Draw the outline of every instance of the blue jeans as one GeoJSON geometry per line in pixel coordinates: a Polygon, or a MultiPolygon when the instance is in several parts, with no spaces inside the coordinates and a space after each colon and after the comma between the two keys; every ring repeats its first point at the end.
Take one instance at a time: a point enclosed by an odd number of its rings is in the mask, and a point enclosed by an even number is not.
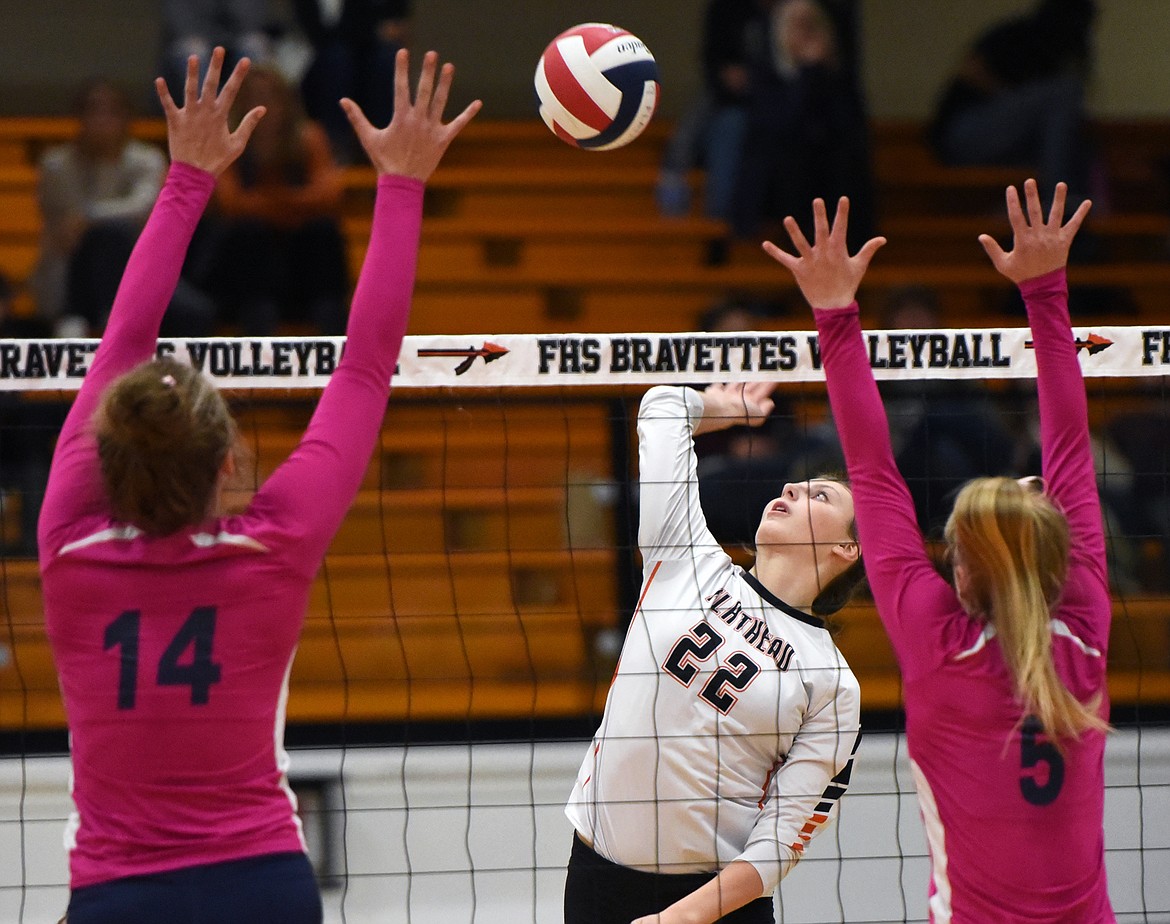
{"type": "Polygon", "coordinates": [[[1087,196],[1089,165],[1091,158],[1084,131],[1083,89],[1080,79],[1073,75],[1062,75],[1004,91],[983,103],[958,114],[946,128],[941,141],[944,161],[953,165],[1022,165],[1035,167],[1042,197],[1049,198],[1057,181],[1069,185],[1071,207],[1087,196]]]}
{"type": "Polygon", "coordinates": [[[738,179],[742,161],[743,143],[747,127],[747,109],[740,106],[722,106],[713,110],[705,132],[706,183],[704,197],[704,214],[710,218],[727,220],[730,215],[732,198],[738,179]]]}
{"type": "Polygon", "coordinates": [[[729,219],[732,199],[741,167],[743,142],[747,125],[747,109],[742,106],[716,104],[708,95],[704,95],[679,121],[665,151],[656,191],[659,210],[667,216],[688,215],[691,206],[688,172],[701,162],[706,172],[703,212],[706,217],[722,220],[729,219]]]}

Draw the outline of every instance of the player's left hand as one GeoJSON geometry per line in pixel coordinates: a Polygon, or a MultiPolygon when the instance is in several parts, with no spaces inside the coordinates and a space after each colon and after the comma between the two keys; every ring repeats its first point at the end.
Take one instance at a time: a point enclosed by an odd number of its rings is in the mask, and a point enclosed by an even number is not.
{"type": "Polygon", "coordinates": [[[1067,192],[1067,184],[1057,183],[1047,220],[1044,216],[1036,181],[1028,178],[1024,185],[1026,215],[1015,186],[1009,186],[1006,191],[1007,209],[1013,235],[1013,250],[1005,252],[994,238],[986,234],[979,235],[979,241],[1000,273],[1017,284],[1028,279],[1039,277],[1066,265],[1071,244],[1075,236],[1091,207],[1091,200],[1083,201],[1067,222],[1063,221],[1067,192]]]}
{"type": "Polygon", "coordinates": [[[365,151],[379,174],[396,174],[426,181],[437,167],[449,144],[482,107],[481,100],[475,100],[450,122],[445,124],[442,120],[454,74],[454,67],[449,62],[438,67],[438,56],[433,50],[425,53],[413,101],[410,92],[408,70],[409,56],[404,48],[396,54],[395,69],[394,113],[389,126],[378,130],[369,122],[358,105],[346,97],[340,103],[365,151]]]}
{"type": "Polygon", "coordinates": [[[843,308],[852,304],[861,281],[874,255],[886,242],[885,237],[875,237],[866,242],[855,256],[849,256],[846,237],[848,224],[849,200],[842,196],[838,202],[836,216],[830,226],[824,200],[819,198],[813,201],[815,241],[810,245],[794,218],[788,215],[783,222],[797,252],[794,256],[769,241],[763,242],[763,248],[773,259],[790,269],[809,306],[819,309],[843,308]]]}

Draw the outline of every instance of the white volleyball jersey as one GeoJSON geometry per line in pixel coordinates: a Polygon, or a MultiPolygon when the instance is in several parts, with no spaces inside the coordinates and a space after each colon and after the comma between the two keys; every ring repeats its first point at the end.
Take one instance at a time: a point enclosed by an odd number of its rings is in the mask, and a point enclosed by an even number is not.
{"type": "Polygon", "coordinates": [[[644,561],[644,579],[600,725],[586,755],[565,811],[571,822],[598,854],[625,867],[660,873],[716,872],[736,859],[753,863],[769,894],[825,824],[847,786],[859,732],[860,687],[822,621],[785,604],[729,558],[708,530],[699,502],[691,431],[702,415],[703,399],[695,390],[659,386],[646,393],[639,412],[640,496],[639,544],[644,561]]]}

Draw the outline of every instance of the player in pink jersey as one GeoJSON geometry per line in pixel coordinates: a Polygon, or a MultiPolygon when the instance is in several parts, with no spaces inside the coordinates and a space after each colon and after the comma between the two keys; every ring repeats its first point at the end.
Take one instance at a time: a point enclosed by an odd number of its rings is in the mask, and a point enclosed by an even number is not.
{"type": "Polygon", "coordinates": [[[215,50],[200,90],[197,59],[190,59],[183,103],[178,108],[159,80],[172,162],[165,186],[128,264],[103,339],[58,440],[39,526],[45,617],[71,732],[74,813],[66,834],[71,876],[70,924],[314,922],[322,909],[287,780],[288,758],[282,743],[288,678],[314,575],[357,490],[380,431],[390,384],[408,318],[419,238],[423,187],[448,145],[480,107],[475,101],[448,125],[441,120],[454,72],[427,53],[412,101],[405,51],[397,59],[394,120],[377,131],[351,101],[341,101],[379,176],[370,244],[352,303],[346,350],[298,447],[259,490],[242,515],[218,514],[222,483],[232,470],[234,426],[221,396],[209,381],[175,360],[152,361],[159,327],[193,231],[220,173],[239,155],[263,111],[253,109],[232,133],[227,113],[249,66],[242,61],[219,91],[224,50],[215,50]]]}
{"type": "Polygon", "coordinates": [[[908,490],[894,463],[885,413],[869,365],[854,295],[882,238],[871,239],[851,258],[845,240],[849,204],[842,199],[831,227],[823,201],[814,202],[816,232],[811,246],[790,218],[785,223],[797,252],[794,256],[767,242],[764,249],[791,270],[815,314],[832,406],[850,474],[870,585],[903,674],[907,742],[931,856],[930,919],[936,923],[1098,924],[1115,921],[1107,890],[1103,841],[1103,758],[1107,725],[1106,651],[1111,615],[1101,514],[1089,438],[1086,397],[1067,307],[1066,263],[1070,245],[1090,206],[1087,201],[1064,223],[1066,187],[1059,183],[1049,215],[1044,216],[1035,182],[1026,182],[1024,206],[1014,186],[1006,192],[1014,245],[1007,253],[987,234],[979,237],[997,270],[1021,288],[1034,340],[1041,425],[1043,479],[980,478],[963,486],[948,520],[945,536],[954,567],[954,587],[937,574],[927,553],[908,490]]]}

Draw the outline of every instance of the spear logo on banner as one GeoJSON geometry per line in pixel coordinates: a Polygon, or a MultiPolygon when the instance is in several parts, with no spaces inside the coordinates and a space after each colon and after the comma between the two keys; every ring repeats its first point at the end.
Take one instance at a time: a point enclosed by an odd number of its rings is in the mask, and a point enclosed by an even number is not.
{"type": "MultiPolygon", "coordinates": [[[[1100,352],[1113,345],[1113,341],[1099,335],[1090,333],[1087,337],[1078,339],[1073,342],[1078,353],[1081,349],[1086,349],[1090,356],[1100,352]]],[[[1024,345],[1026,349],[1034,349],[1034,342],[1031,340],[1027,340],[1024,345]]]]}
{"type": "Polygon", "coordinates": [[[470,369],[477,358],[482,357],[486,365],[510,353],[508,349],[492,342],[486,341],[480,349],[471,346],[466,349],[420,349],[417,354],[419,358],[442,357],[463,358],[461,362],[455,368],[455,375],[461,375],[470,369]]]}

